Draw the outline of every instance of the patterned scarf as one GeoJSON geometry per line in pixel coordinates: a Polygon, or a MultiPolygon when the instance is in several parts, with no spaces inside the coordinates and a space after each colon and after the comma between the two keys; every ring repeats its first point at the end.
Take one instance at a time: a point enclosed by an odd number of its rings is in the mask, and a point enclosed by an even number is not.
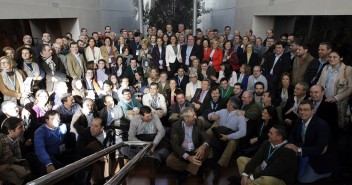
{"type": "Polygon", "coordinates": [[[27,75],[29,77],[33,77],[35,78],[40,76],[40,72],[38,64],[34,62],[28,63],[24,62],[24,71],[27,75]],[[32,67],[29,67],[30,66],[32,67]]]}
{"type": "MultiPolygon", "coordinates": [[[[13,82],[10,81],[11,76],[10,78],[4,69],[1,73],[2,78],[4,83],[7,88],[13,91],[16,91],[16,86],[14,86],[13,82]]],[[[14,70],[14,76],[15,84],[18,83],[19,87],[19,92],[23,92],[24,91],[23,86],[23,81],[24,81],[21,74],[17,71],[19,70],[14,70]]],[[[17,101],[16,97],[15,97],[4,95],[4,99],[5,101],[7,100],[15,102],[17,102],[17,101]]]]}

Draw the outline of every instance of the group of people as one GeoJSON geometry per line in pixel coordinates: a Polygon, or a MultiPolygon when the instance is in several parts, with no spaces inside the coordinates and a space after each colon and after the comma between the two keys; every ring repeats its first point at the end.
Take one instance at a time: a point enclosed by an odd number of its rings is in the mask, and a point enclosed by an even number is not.
{"type": "MultiPolygon", "coordinates": [[[[70,32],[52,42],[50,33],[43,33],[42,44],[34,46],[30,34],[23,37],[23,46],[15,49],[6,46],[0,59],[1,68],[0,89],[2,96],[0,146],[0,182],[20,184],[32,178],[41,176],[122,141],[152,141],[152,156],[157,167],[165,165],[178,172],[176,180],[182,183],[190,174],[204,177],[208,165],[212,167],[215,181],[219,179],[222,169],[227,167],[235,153],[240,177],[232,176],[227,179],[234,184],[293,184],[296,178],[300,183],[308,183],[329,177],[340,169],[336,143],[340,133],[349,126],[351,113],[349,98],[352,92],[352,67],[344,64],[342,55],[328,42],[321,42],[318,51],[319,58],[312,57],[309,45],[303,42],[293,34],[282,34],[278,41],[270,28],[265,39],[255,36],[249,28],[242,37],[237,29],[232,34],[230,26],[224,27],[224,34],[219,35],[217,30],[207,29],[205,34],[198,28],[195,36],[181,23],[175,31],[169,23],[164,31],[151,26],[144,37],[138,30],[130,31],[121,28],[119,37],[106,25],[104,34],[95,31],[88,38],[88,29],[82,28],[78,41],[74,41],[70,32]]],[[[117,155],[122,154],[130,159],[137,153],[129,147],[118,151],[100,159],[91,166],[83,169],[74,176],[77,184],[101,184],[114,174],[117,164],[117,155]]]]}

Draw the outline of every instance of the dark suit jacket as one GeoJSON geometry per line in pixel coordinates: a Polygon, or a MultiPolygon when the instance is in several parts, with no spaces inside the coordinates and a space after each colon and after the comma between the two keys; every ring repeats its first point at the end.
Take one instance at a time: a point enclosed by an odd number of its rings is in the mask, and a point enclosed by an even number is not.
{"type": "MultiPolygon", "coordinates": [[[[194,45],[191,52],[189,57],[194,56],[195,56],[199,59],[202,59],[203,57],[203,51],[202,47],[195,44],[194,45]]],[[[181,55],[183,63],[184,64],[185,64],[186,58],[187,44],[181,47],[181,55]]],[[[192,61],[193,60],[189,59],[189,65],[191,66],[192,61]]]]}
{"type": "Polygon", "coordinates": [[[320,64],[319,58],[316,59],[310,62],[310,64],[308,66],[304,76],[304,81],[308,83],[310,87],[316,84],[318,81],[321,75],[321,73],[324,67],[330,63],[327,62],[325,63],[319,71],[318,71],[320,64]]]}
{"type": "Polygon", "coordinates": [[[253,174],[254,179],[264,176],[272,176],[282,180],[288,185],[294,184],[297,167],[297,159],[296,155],[294,151],[283,146],[282,146],[275,151],[268,160],[268,152],[271,145],[267,140],[262,145],[258,151],[245,167],[244,172],[248,174],[253,174]],[[254,170],[259,166],[260,166],[263,161],[266,161],[267,165],[264,170],[254,170]]]}
{"type": "MultiPolygon", "coordinates": [[[[291,60],[289,56],[284,54],[283,53],[276,63],[273,69],[273,75],[271,75],[275,77],[275,80],[278,80],[281,76],[283,72],[290,72],[291,60]]],[[[272,54],[268,59],[264,61],[263,66],[262,64],[264,76],[269,76],[270,74],[271,68],[273,67],[275,59],[275,54],[272,54]]]]}
{"type": "Polygon", "coordinates": [[[166,69],[166,63],[165,58],[166,48],[164,47],[162,47],[162,53],[160,53],[159,49],[157,46],[153,48],[152,53],[152,57],[153,67],[155,67],[159,69],[160,64],[159,61],[159,60],[163,60],[162,67],[163,65],[163,71],[167,70],[166,69]]]}
{"type": "MultiPolygon", "coordinates": [[[[185,138],[185,134],[183,125],[181,120],[176,122],[175,121],[172,125],[171,134],[171,145],[173,150],[180,159],[183,155],[186,151],[181,146],[185,138]]],[[[195,150],[205,142],[210,143],[209,139],[208,138],[202,125],[203,125],[199,119],[196,119],[196,123],[193,125],[192,138],[193,143],[195,148],[193,149],[195,150]]]]}
{"type": "Polygon", "coordinates": [[[338,130],[338,121],[337,123],[338,117],[338,111],[336,103],[330,103],[325,101],[325,95],[324,97],[316,111],[315,115],[317,116],[326,122],[329,126],[331,130],[332,139],[336,139],[338,130]]]}
{"type": "Polygon", "coordinates": [[[330,131],[329,127],[325,121],[321,119],[314,115],[311,120],[306,130],[305,135],[305,140],[304,144],[301,136],[303,124],[301,119],[298,119],[290,135],[289,139],[289,143],[295,144],[298,147],[302,147],[302,157],[309,157],[309,163],[312,167],[315,172],[319,174],[331,172],[338,167],[336,152],[334,150],[334,146],[331,141],[330,135],[330,131]]]}
{"type": "MultiPolygon", "coordinates": [[[[124,70],[123,76],[125,76],[129,78],[129,82],[132,82],[134,78],[135,78],[134,73],[131,66],[128,66],[125,71],[124,70]]],[[[136,71],[139,72],[141,72],[142,76],[143,74],[143,68],[141,67],[136,67],[136,71]]]]}
{"type": "Polygon", "coordinates": [[[195,94],[191,100],[192,103],[196,103],[201,105],[199,110],[197,112],[196,110],[197,116],[203,115],[205,110],[209,105],[210,107],[210,105],[206,103],[211,101],[211,95],[210,88],[204,98],[203,103],[199,102],[198,99],[200,98],[202,91],[202,89],[200,88],[198,88],[195,93],[195,94]]]}
{"type": "Polygon", "coordinates": [[[130,48],[130,54],[134,56],[132,57],[136,59],[139,57],[136,55],[136,51],[141,49],[141,42],[140,42],[137,44],[134,40],[129,42],[128,43],[128,44],[130,48]]]}
{"type": "MultiPolygon", "coordinates": [[[[261,62],[258,54],[253,52],[252,52],[251,56],[248,63],[247,60],[248,62],[247,56],[247,52],[245,52],[245,54],[244,52],[240,58],[240,67],[242,64],[246,64],[250,66],[251,68],[251,70],[253,70],[254,66],[259,65],[260,65],[261,62]]],[[[252,73],[252,71],[250,72],[252,73]]]]}
{"type": "Polygon", "coordinates": [[[175,79],[177,84],[177,88],[179,88],[184,92],[186,92],[186,86],[188,82],[189,84],[189,77],[186,75],[184,75],[182,80],[180,84],[180,81],[179,83],[178,76],[175,76],[175,79]]]}
{"type": "MultiPolygon", "coordinates": [[[[171,115],[172,113],[176,113],[180,114],[181,110],[180,111],[180,107],[178,103],[174,103],[176,104],[172,104],[170,110],[171,115]]],[[[190,107],[193,105],[187,101],[185,103],[185,107],[190,107]]]]}
{"type": "MultiPolygon", "coordinates": [[[[285,106],[282,111],[283,120],[288,119],[292,120],[292,123],[294,123],[298,117],[294,112],[290,112],[290,113],[286,115],[286,112],[290,110],[293,106],[295,102],[294,99],[294,95],[290,96],[289,97],[285,105],[285,106]]],[[[305,95],[304,100],[307,100],[308,98],[308,96],[306,96],[305,95]]],[[[297,112],[298,114],[298,111],[297,112]]]]}
{"type": "Polygon", "coordinates": [[[204,99],[208,101],[204,102],[203,100],[203,104],[207,106],[207,109],[204,110],[202,116],[206,119],[208,119],[208,114],[214,112],[215,112],[222,109],[226,108],[227,101],[226,101],[220,97],[219,98],[217,102],[212,102],[212,98],[206,99],[204,99]]]}
{"type": "Polygon", "coordinates": [[[52,81],[52,77],[62,78],[60,79],[64,80],[66,77],[66,71],[65,67],[60,58],[55,55],[52,58],[52,59],[56,66],[55,67],[56,70],[53,76],[52,71],[47,63],[40,57],[38,58],[40,66],[41,66],[44,71],[46,75],[46,88],[48,91],[52,91],[54,86],[54,84],[52,81]]]}
{"type": "Polygon", "coordinates": [[[163,88],[162,90],[162,85],[160,81],[158,82],[159,90],[158,92],[162,94],[162,96],[163,94],[166,100],[167,98],[166,99],[167,95],[167,90],[170,89],[170,85],[168,79],[165,84],[164,90],[163,88]]]}

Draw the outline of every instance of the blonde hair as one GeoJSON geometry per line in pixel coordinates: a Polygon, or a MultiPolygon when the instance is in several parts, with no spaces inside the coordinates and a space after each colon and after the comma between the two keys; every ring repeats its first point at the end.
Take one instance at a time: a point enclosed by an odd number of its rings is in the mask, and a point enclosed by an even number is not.
{"type": "Polygon", "coordinates": [[[0,58],[0,61],[6,59],[7,61],[10,65],[10,66],[12,69],[16,67],[16,62],[13,58],[6,56],[4,56],[0,58]]]}

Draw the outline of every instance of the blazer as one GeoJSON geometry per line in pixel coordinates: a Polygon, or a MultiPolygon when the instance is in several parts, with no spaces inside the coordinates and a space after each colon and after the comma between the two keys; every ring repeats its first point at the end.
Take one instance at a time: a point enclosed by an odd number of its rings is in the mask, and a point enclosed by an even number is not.
{"type": "Polygon", "coordinates": [[[204,60],[209,61],[210,57],[210,54],[212,50],[209,46],[207,49],[204,49],[203,47],[203,56],[202,60],[204,60]]]}
{"type": "MultiPolygon", "coordinates": [[[[84,129],[88,127],[88,121],[86,117],[82,112],[82,109],[78,111],[73,115],[70,127],[70,132],[76,133],[77,135],[81,133],[84,129]]],[[[98,114],[95,112],[93,112],[93,118],[98,117],[98,114]]]]}
{"type": "Polygon", "coordinates": [[[177,88],[179,88],[184,92],[186,92],[186,86],[189,82],[189,77],[186,75],[184,75],[182,80],[181,82],[177,79],[179,79],[177,75],[176,74],[175,78],[174,78],[177,84],[177,88]]]}
{"type": "MultiPolygon", "coordinates": [[[[123,74],[121,75],[128,77],[130,82],[132,82],[134,78],[135,78],[134,73],[131,66],[128,66],[125,70],[123,74]]],[[[143,68],[141,67],[136,67],[136,71],[141,73],[143,76],[143,68]]]]}
{"type": "Polygon", "coordinates": [[[70,54],[66,55],[67,59],[67,66],[69,74],[73,79],[79,79],[83,78],[87,69],[86,64],[87,63],[82,54],[79,54],[80,59],[82,64],[83,69],[82,73],[80,67],[80,66],[76,57],[73,53],[68,53],[70,54]]]}
{"type": "Polygon", "coordinates": [[[182,60],[181,53],[180,45],[178,43],[177,48],[177,53],[176,55],[171,44],[167,46],[166,45],[165,56],[166,66],[169,66],[170,63],[174,63],[176,60],[180,61],[182,60]]]}
{"type": "Polygon", "coordinates": [[[164,95],[165,99],[167,96],[167,90],[170,89],[170,85],[168,79],[165,84],[165,86],[166,87],[162,88],[162,84],[159,80],[158,85],[159,89],[158,87],[159,90],[158,91],[159,93],[164,95]]]}
{"type": "MultiPolygon", "coordinates": [[[[176,154],[179,158],[183,158],[183,155],[186,151],[182,148],[182,144],[185,138],[185,133],[183,125],[181,120],[177,121],[172,124],[171,134],[171,138],[170,141],[172,149],[176,154]]],[[[197,119],[195,124],[193,124],[192,136],[192,140],[194,145],[194,150],[195,150],[205,142],[210,144],[210,141],[207,136],[203,127],[201,120],[197,119]]]]}
{"type": "Polygon", "coordinates": [[[41,58],[43,57],[39,57],[39,63],[46,74],[46,88],[48,92],[52,91],[54,86],[54,82],[52,82],[52,77],[61,78],[62,80],[66,79],[66,71],[65,67],[63,63],[59,57],[53,54],[52,59],[56,66],[55,67],[56,71],[53,74],[51,69],[47,63],[41,58]]]}
{"type": "Polygon", "coordinates": [[[194,89],[193,82],[189,82],[186,86],[186,90],[185,94],[187,101],[191,101],[191,100],[195,94],[196,90],[196,89],[201,88],[201,81],[198,80],[196,84],[196,86],[194,89]]]}
{"type": "Polygon", "coordinates": [[[96,47],[93,48],[93,51],[89,46],[84,49],[86,59],[89,63],[89,61],[94,61],[95,64],[98,64],[98,60],[100,59],[104,59],[106,63],[107,62],[109,62],[105,60],[101,54],[100,48],[96,47]]]}
{"type": "Polygon", "coordinates": [[[325,62],[319,71],[320,61],[320,59],[318,58],[310,62],[308,66],[304,75],[304,81],[308,83],[310,87],[316,84],[317,84],[318,81],[321,75],[322,71],[325,66],[329,64],[328,62],[325,62]]]}
{"type": "MultiPolygon", "coordinates": [[[[189,65],[192,66],[191,63],[192,65],[192,60],[190,58],[191,56],[195,56],[199,59],[202,59],[203,57],[203,49],[199,46],[195,44],[194,44],[189,56],[189,65]]],[[[183,63],[185,66],[186,61],[186,57],[187,47],[188,45],[186,44],[181,47],[181,54],[183,63]]]]}
{"type": "MultiPolygon", "coordinates": [[[[241,55],[240,60],[240,67],[242,64],[246,64],[251,67],[251,70],[253,70],[254,66],[260,65],[261,62],[258,54],[253,52],[252,52],[250,57],[248,61],[247,54],[247,52],[245,52],[241,55]]],[[[251,72],[252,74],[252,71],[251,72]]]]}
{"type": "MultiPolygon", "coordinates": [[[[280,78],[283,72],[290,72],[291,60],[289,56],[283,53],[278,60],[275,65],[273,69],[273,75],[271,76],[275,76],[277,80],[278,79],[280,78]]],[[[273,67],[276,55],[275,54],[271,54],[271,56],[266,60],[264,62],[262,66],[263,70],[263,75],[265,76],[269,76],[272,68],[273,67]]]]}
{"type": "Polygon", "coordinates": [[[159,69],[160,65],[159,61],[162,60],[162,62],[161,66],[163,66],[163,71],[166,71],[166,62],[165,60],[166,48],[162,46],[161,50],[161,54],[158,47],[157,46],[153,48],[152,53],[152,57],[153,67],[155,67],[159,69]]]}
{"type": "Polygon", "coordinates": [[[229,61],[230,62],[232,67],[234,71],[238,72],[240,68],[240,63],[239,58],[237,54],[237,52],[232,49],[229,49],[227,55],[225,55],[225,50],[223,50],[224,54],[225,61],[229,61]],[[227,56],[230,56],[229,60],[228,58],[227,60],[227,56]]]}
{"type": "Polygon", "coordinates": [[[199,102],[199,99],[201,95],[202,91],[202,89],[200,88],[198,88],[195,93],[195,94],[191,100],[192,103],[195,103],[200,104],[200,108],[197,112],[196,110],[197,116],[203,115],[205,110],[205,109],[210,105],[205,103],[208,102],[209,102],[211,98],[211,93],[210,88],[208,91],[203,100],[203,102],[199,102]]]}
{"type": "MultiPolygon", "coordinates": [[[[335,96],[334,96],[337,100],[338,101],[348,100],[349,95],[351,95],[352,91],[352,68],[351,66],[347,66],[343,63],[341,63],[340,69],[338,73],[338,80],[337,80],[335,85],[334,92],[335,96]]],[[[323,68],[322,73],[318,82],[316,83],[319,84],[323,87],[325,87],[326,80],[329,72],[329,65],[328,65],[323,68]]]]}
{"type": "MultiPolygon", "coordinates": [[[[105,60],[106,64],[109,64],[109,55],[111,54],[109,54],[105,45],[104,45],[100,47],[101,57],[105,60]]],[[[113,54],[115,59],[116,59],[119,53],[118,52],[117,48],[115,46],[111,46],[112,50],[113,50],[112,53],[113,54]]],[[[112,62],[114,62],[113,60],[112,62]]]]}
{"type": "Polygon", "coordinates": [[[222,50],[218,49],[216,49],[212,57],[210,57],[210,61],[212,61],[212,64],[216,72],[219,72],[220,70],[220,66],[223,61],[223,54],[222,50]]]}
{"type": "Polygon", "coordinates": [[[326,122],[314,115],[311,119],[305,133],[305,141],[303,142],[301,134],[302,134],[302,130],[303,124],[301,119],[298,119],[294,125],[294,127],[290,135],[288,142],[294,144],[298,147],[302,147],[302,157],[309,157],[309,163],[315,172],[319,174],[331,172],[337,168],[337,159],[338,159],[334,150],[334,146],[331,141],[332,141],[330,135],[330,130],[326,122]]]}
{"type": "MultiPolygon", "coordinates": [[[[174,103],[176,104],[172,104],[170,109],[170,113],[172,114],[175,113],[180,114],[181,112],[180,107],[178,103],[174,103]]],[[[186,101],[184,107],[191,107],[192,105],[190,102],[186,101]]]]}
{"type": "Polygon", "coordinates": [[[326,97],[324,96],[319,106],[315,111],[315,115],[317,116],[326,122],[329,126],[331,130],[331,134],[333,139],[336,139],[337,134],[338,130],[338,109],[336,103],[332,103],[328,102],[325,101],[326,97]]]}

